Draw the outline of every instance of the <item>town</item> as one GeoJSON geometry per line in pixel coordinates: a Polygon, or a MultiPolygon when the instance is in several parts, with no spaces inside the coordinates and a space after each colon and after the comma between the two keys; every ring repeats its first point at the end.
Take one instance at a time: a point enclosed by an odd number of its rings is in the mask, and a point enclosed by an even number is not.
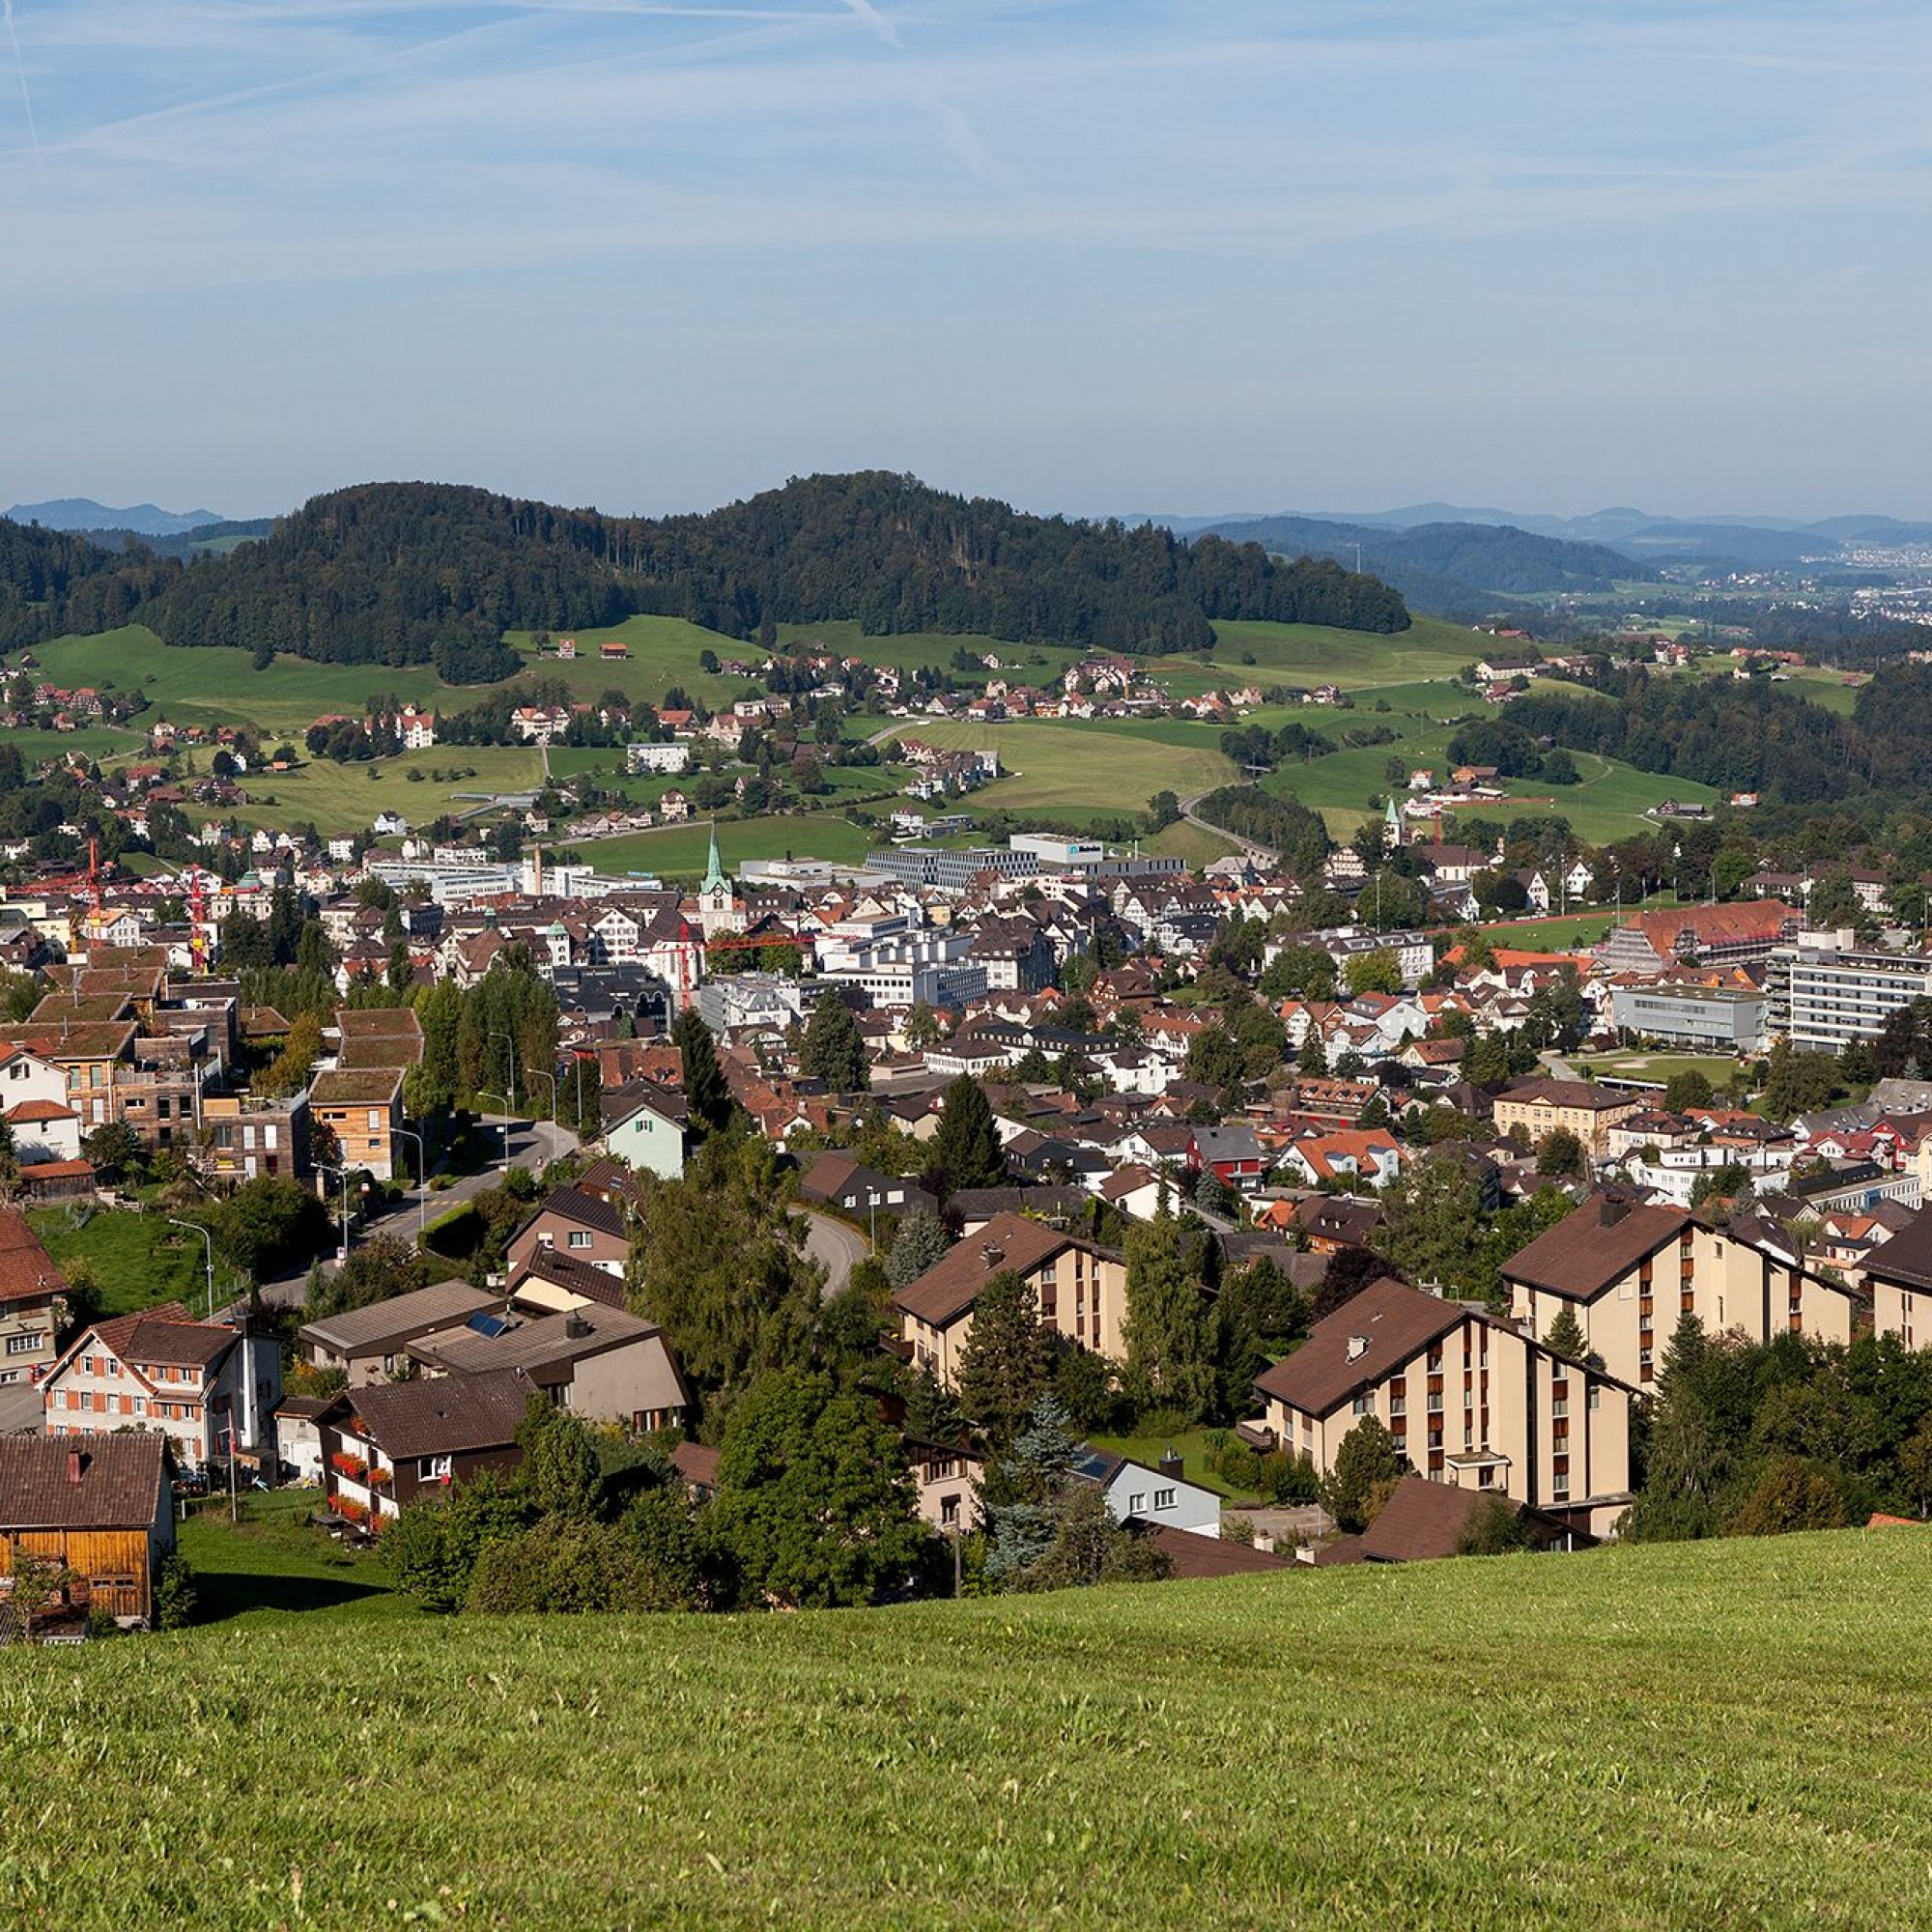
{"type": "MultiPolygon", "coordinates": [[[[34,799],[0,903],[5,1114],[0,1483],[12,1634],[46,1639],[185,1619],[195,1589],[178,1531],[257,1512],[375,1565],[433,1609],[559,1607],[518,1568],[555,1527],[558,1459],[615,1546],[579,1607],[787,1606],[1534,1548],[1918,1515],[1932,1404],[1848,1461],[1804,1432],[1757,1435],[1686,1501],[1668,1445],[1710,1421],[1698,1376],[1734,1357],[1815,1393],[1844,1363],[1914,1357],[1932,1279],[1932,958],[1922,943],[1926,879],[1902,853],[1804,860],[1803,841],[1753,836],[1755,798],[1651,808],[1648,830],[1592,847],[1512,788],[1565,775],[1479,719],[1463,732],[1492,759],[1387,760],[1386,789],[1343,841],[1277,790],[1151,797],[1116,838],[989,810],[1008,720],[1185,720],[1250,773],[1397,738],[1350,690],[1256,682],[1175,696],[1144,665],[1073,654],[1046,686],[989,657],[912,694],[875,658],[806,650],[715,665],[761,692],[715,713],[686,698],[494,700],[486,718],[387,700],[269,742],[247,724],[179,724],[112,694],[12,680],[16,745],[110,714],[145,743],[119,762],[64,753],[0,773],[34,799]],[[650,808],[612,808],[568,777],[419,828],[385,809],[358,832],[248,827],[249,793],[309,764],[400,758],[488,739],[591,752],[656,788],[650,808]],[[723,859],[732,839],[858,747],[879,842],[856,858],[815,856],[808,812],[785,858],[723,859]],[[702,832],[703,873],[679,881],[599,868],[600,842],[656,818],[702,832]],[[845,1418],[819,1478],[859,1498],[840,1521],[773,1471],[772,1433],[811,1435],[845,1418]],[[457,1527],[475,1487],[513,1495],[500,1558],[457,1527]],[[643,1558],[615,1498],[643,1489],[676,1555],[643,1558]],[[1222,855],[1190,863],[1154,837],[1193,811],[1222,855]],[[989,726],[990,747],[935,746],[923,719],[989,726]],[[1269,724],[1303,704],[1335,723],[1269,724]]],[[[1631,659],[1544,658],[1516,639],[1460,673],[1480,707],[1631,659]]],[[[1659,676],[1722,666],[1674,651],[1657,647],[1659,676]]]]}

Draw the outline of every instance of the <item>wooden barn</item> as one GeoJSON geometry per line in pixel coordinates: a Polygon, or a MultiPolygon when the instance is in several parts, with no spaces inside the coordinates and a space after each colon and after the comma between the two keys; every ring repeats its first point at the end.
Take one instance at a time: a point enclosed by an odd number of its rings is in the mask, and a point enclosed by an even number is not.
{"type": "Polygon", "coordinates": [[[83,1438],[0,1437],[0,1592],[10,1592],[16,1560],[22,1554],[60,1565],[71,1573],[54,1614],[77,1615],[102,1608],[126,1625],[152,1621],[155,1571],[174,1544],[174,1522],[163,1438],[156,1433],[130,1433],[83,1438]]]}

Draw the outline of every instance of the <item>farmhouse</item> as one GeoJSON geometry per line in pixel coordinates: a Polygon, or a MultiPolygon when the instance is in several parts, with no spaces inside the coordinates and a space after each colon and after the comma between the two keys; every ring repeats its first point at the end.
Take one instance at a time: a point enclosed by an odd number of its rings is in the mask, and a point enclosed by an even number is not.
{"type": "MultiPolygon", "coordinates": [[[[155,1573],[174,1545],[174,1521],[162,1438],[151,1433],[128,1433],[78,1443],[20,1435],[0,1437],[0,1581],[10,1595],[17,1564],[25,1556],[71,1571],[61,1605],[69,1614],[103,1610],[124,1625],[146,1624],[153,1618],[155,1573]]],[[[6,1597],[0,1595],[0,1617],[11,1618],[6,1597]]]]}

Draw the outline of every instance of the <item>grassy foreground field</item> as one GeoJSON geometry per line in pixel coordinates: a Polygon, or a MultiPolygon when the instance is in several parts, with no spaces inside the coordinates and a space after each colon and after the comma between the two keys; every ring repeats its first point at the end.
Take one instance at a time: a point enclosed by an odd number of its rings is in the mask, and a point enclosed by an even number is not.
{"type": "Polygon", "coordinates": [[[10,1656],[0,1685],[8,1806],[4,1860],[13,1920],[79,1929],[137,1925],[930,1926],[1868,1926],[1922,1923],[1932,1912],[1932,1730],[1918,1691],[1932,1656],[1921,1605],[1932,1579],[1932,1541],[1908,1530],[1310,1574],[855,1613],[694,1620],[473,1621],[264,1613],[195,1634],[10,1656]]]}

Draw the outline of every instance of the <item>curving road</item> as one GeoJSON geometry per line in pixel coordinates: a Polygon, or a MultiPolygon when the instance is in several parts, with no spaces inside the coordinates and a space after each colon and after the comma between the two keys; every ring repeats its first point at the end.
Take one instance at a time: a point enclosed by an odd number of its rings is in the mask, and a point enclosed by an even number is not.
{"type": "Polygon", "coordinates": [[[872,1251],[866,1236],[843,1222],[807,1208],[800,1210],[808,1223],[804,1250],[808,1257],[820,1263],[826,1269],[825,1298],[831,1298],[848,1284],[853,1268],[872,1251]]]}

